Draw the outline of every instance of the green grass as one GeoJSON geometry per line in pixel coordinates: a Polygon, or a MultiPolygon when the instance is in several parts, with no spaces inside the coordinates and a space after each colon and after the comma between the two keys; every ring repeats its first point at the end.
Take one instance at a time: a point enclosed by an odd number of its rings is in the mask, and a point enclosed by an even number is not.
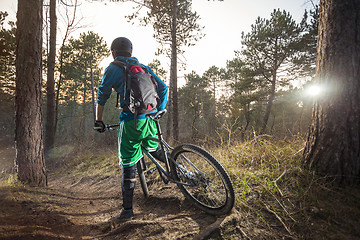
{"type": "Polygon", "coordinates": [[[80,176],[84,175],[89,176],[93,176],[100,175],[104,177],[107,176],[115,176],[120,174],[120,170],[118,162],[117,153],[113,150],[108,150],[102,149],[101,152],[94,153],[90,151],[80,151],[80,154],[75,155],[71,160],[67,161],[65,167],[61,171],[66,171],[70,174],[76,176],[80,176]]]}
{"type": "Polygon", "coordinates": [[[0,187],[18,187],[22,185],[17,179],[17,174],[15,173],[2,173],[0,176],[0,187]]]}

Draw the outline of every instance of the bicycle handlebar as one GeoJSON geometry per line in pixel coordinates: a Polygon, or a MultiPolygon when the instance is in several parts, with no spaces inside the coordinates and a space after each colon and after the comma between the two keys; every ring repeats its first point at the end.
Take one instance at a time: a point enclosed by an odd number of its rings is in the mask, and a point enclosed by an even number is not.
{"type": "MultiPolygon", "coordinates": [[[[162,110],[155,113],[145,115],[146,117],[150,117],[152,120],[157,121],[162,118],[162,116],[168,111],[165,109],[162,110]]],[[[120,126],[118,125],[120,124],[106,124],[105,127],[105,129],[111,130],[115,130],[112,128],[120,126]]],[[[99,130],[102,128],[100,127],[93,127],[93,130],[99,130]]]]}
{"type": "MultiPolygon", "coordinates": [[[[119,124],[114,124],[110,125],[106,124],[105,127],[105,129],[111,130],[115,130],[112,128],[117,127],[119,126],[119,124]]],[[[100,127],[93,127],[93,130],[99,130],[103,128],[100,127]]]]}

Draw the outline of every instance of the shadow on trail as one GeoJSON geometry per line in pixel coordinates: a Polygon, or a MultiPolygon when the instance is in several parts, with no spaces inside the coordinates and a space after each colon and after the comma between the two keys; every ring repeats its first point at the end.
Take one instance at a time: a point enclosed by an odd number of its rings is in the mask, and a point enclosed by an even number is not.
{"type": "Polygon", "coordinates": [[[44,239],[48,240],[57,239],[80,239],[84,236],[88,236],[92,227],[85,225],[76,225],[60,214],[45,209],[42,205],[26,199],[22,193],[22,189],[18,189],[0,188],[1,193],[0,196],[0,239],[8,240],[12,239],[23,240],[40,240],[44,239]]]}
{"type": "Polygon", "coordinates": [[[111,228],[107,228],[108,231],[103,235],[97,237],[100,239],[104,239],[108,240],[113,239],[194,239],[199,233],[210,225],[216,222],[218,218],[214,216],[205,213],[197,209],[187,200],[182,200],[179,198],[171,196],[151,196],[145,199],[142,196],[136,200],[137,204],[135,210],[135,217],[133,220],[121,223],[111,228]]]}

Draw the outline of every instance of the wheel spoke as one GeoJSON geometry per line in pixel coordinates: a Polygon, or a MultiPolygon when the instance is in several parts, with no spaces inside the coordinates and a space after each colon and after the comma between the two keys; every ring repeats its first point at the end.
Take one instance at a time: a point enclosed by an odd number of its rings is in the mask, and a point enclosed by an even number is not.
{"type": "Polygon", "coordinates": [[[185,144],[176,147],[172,152],[171,155],[170,167],[175,180],[178,182],[178,186],[184,195],[188,199],[199,208],[211,214],[218,215],[228,213],[234,205],[235,197],[231,181],[224,167],[210,154],[197,146],[185,144]]]}
{"type": "Polygon", "coordinates": [[[226,191],[221,191],[223,183],[221,179],[217,176],[218,174],[211,164],[206,161],[203,157],[197,154],[188,152],[189,153],[182,153],[178,161],[179,163],[178,169],[179,175],[183,176],[189,183],[193,183],[193,186],[185,186],[185,187],[197,200],[210,207],[218,207],[225,203],[224,194],[226,195],[226,191]]]}

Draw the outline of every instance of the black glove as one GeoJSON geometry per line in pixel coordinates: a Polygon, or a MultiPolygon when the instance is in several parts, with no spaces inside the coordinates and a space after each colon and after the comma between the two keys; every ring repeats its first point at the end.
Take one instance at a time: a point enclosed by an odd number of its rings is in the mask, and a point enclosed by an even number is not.
{"type": "Polygon", "coordinates": [[[105,123],[104,125],[103,121],[95,121],[94,128],[94,130],[96,130],[101,133],[105,131],[105,123]]]}

